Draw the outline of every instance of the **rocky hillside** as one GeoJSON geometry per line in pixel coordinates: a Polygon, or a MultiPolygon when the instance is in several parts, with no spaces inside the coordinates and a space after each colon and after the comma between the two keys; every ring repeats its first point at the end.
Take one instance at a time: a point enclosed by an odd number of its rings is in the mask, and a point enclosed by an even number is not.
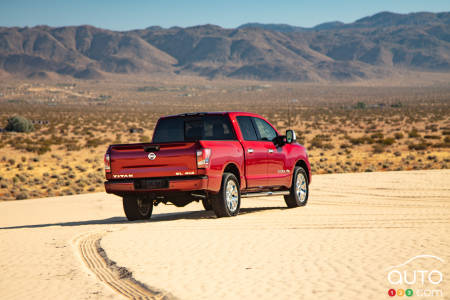
{"type": "Polygon", "coordinates": [[[30,28],[0,27],[0,72],[33,78],[43,78],[56,74],[86,79],[97,79],[112,73],[151,75],[149,76],[187,74],[204,76],[209,78],[226,77],[246,79],[289,81],[351,80],[376,78],[387,76],[398,68],[412,70],[438,72],[450,72],[450,13],[415,13],[406,15],[384,12],[358,20],[353,23],[329,22],[310,28],[304,28],[287,25],[249,23],[234,29],[226,29],[213,25],[207,25],[184,28],[177,27],[166,29],[158,27],[122,32],[112,31],[86,26],[52,28],[44,26],[30,28]]]}

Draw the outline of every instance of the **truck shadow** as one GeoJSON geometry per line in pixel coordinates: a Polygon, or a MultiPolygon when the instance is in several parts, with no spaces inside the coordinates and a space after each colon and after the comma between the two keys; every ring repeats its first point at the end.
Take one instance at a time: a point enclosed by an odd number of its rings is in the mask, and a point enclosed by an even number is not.
{"type": "MultiPolygon", "coordinates": [[[[213,211],[194,211],[192,212],[171,213],[161,214],[154,214],[150,220],[143,222],[151,222],[172,221],[184,219],[189,219],[193,220],[198,219],[217,219],[213,211]]],[[[287,209],[287,207],[256,207],[254,208],[241,208],[239,215],[243,215],[260,211],[273,210],[280,210],[287,209]]]]}
{"type": "MultiPolygon", "coordinates": [[[[41,228],[61,226],[63,227],[91,225],[105,225],[122,224],[134,224],[147,223],[173,221],[187,219],[192,220],[213,219],[217,218],[213,211],[191,211],[187,212],[182,212],[157,214],[153,214],[151,220],[135,221],[131,222],[126,219],[126,217],[114,217],[103,219],[95,220],[77,221],[39,224],[4,227],[0,227],[0,230],[34,228],[41,228]]],[[[254,208],[242,208],[239,214],[242,215],[261,211],[274,210],[283,210],[288,208],[286,207],[256,207],[254,208]]]]}

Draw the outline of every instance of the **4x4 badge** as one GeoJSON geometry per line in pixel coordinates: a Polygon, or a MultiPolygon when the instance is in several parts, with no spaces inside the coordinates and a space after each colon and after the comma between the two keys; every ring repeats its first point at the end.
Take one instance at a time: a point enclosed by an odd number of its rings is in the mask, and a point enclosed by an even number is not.
{"type": "Polygon", "coordinates": [[[148,158],[151,160],[154,160],[156,158],[156,154],[152,152],[148,154],[148,158]]]}

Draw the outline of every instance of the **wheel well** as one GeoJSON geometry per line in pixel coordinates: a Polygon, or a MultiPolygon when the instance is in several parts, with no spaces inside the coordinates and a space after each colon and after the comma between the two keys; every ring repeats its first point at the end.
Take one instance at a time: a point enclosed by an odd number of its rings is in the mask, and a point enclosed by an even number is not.
{"type": "Polygon", "coordinates": [[[232,162],[225,167],[224,172],[226,172],[231,173],[235,175],[239,183],[239,185],[241,185],[241,181],[240,174],[238,167],[234,164],[232,162]]]}
{"type": "Polygon", "coordinates": [[[308,184],[310,181],[310,175],[308,171],[308,169],[306,163],[302,160],[301,160],[297,162],[295,166],[299,166],[303,168],[305,170],[308,177],[307,180],[308,178],[308,184]]]}

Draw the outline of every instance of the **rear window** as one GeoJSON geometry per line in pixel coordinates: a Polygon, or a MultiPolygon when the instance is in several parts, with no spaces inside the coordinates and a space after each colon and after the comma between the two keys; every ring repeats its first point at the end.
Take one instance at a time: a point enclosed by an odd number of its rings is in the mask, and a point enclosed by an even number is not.
{"type": "Polygon", "coordinates": [[[232,140],[236,139],[229,120],[226,116],[220,115],[206,115],[204,116],[185,116],[166,118],[162,119],[159,121],[154,134],[153,143],[176,142],[180,142],[202,140],[232,140]]]}

